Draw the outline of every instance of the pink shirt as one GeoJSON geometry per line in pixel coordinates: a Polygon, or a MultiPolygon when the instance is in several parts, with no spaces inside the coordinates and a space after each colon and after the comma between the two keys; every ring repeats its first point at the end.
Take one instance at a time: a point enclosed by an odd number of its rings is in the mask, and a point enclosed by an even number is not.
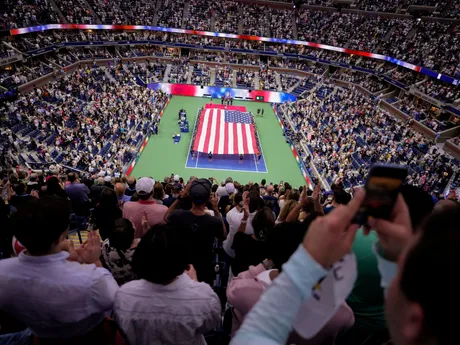
{"type": "Polygon", "coordinates": [[[157,204],[154,200],[143,201],[141,200],[137,202],[128,202],[124,204],[123,209],[123,218],[130,219],[133,223],[135,227],[135,238],[141,238],[144,234],[142,223],[142,217],[146,215],[149,228],[157,224],[165,224],[163,218],[168,209],[166,206],[157,204]]]}
{"type": "MultiPolygon", "coordinates": [[[[258,279],[258,275],[266,270],[262,264],[255,266],[250,266],[248,271],[242,272],[229,283],[227,290],[227,296],[229,303],[233,305],[234,309],[234,314],[232,326],[232,335],[233,337],[241,325],[245,316],[258,301],[264,291],[270,285],[262,280],[258,279]]],[[[303,345],[312,345],[333,344],[335,338],[340,331],[350,328],[354,323],[354,314],[350,307],[345,302],[319,333],[318,333],[311,339],[303,339],[295,332],[291,333],[287,344],[293,343],[303,345]]]]}

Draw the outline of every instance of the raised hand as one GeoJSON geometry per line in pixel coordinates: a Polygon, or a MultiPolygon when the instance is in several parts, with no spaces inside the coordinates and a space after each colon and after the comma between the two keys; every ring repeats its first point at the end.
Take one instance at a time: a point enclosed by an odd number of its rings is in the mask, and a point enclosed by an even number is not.
{"type": "Polygon", "coordinates": [[[99,235],[94,231],[90,231],[92,232],[88,232],[88,238],[86,242],[76,251],[79,255],[82,263],[90,264],[98,262],[101,254],[101,241],[99,235]]]}
{"type": "Polygon", "coordinates": [[[249,200],[248,196],[249,192],[247,192],[247,191],[243,193],[243,206],[244,218],[246,218],[246,220],[249,216],[249,200]]]}
{"type": "Polygon", "coordinates": [[[359,190],[356,194],[354,199],[347,205],[341,205],[333,210],[326,216],[317,218],[310,226],[303,241],[304,248],[308,251],[315,261],[322,265],[326,269],[339,260],[350,251],[356,232],[360,226],[356,224],[351,224],[352,219],[358,211],[364,199],[365,194],[364,190],[359,190]]]}
{"type": "Polygon", "coordinates": [[[320,200],[321,190],[321,186],[319,183],[315,185],[312,196],[314,202],[319,202],[320,200]]]}
{"type": "Polygon", "coordinates": [[[210,200],[212,207],[213,210],[217,210],[218,208],[218,203],[219,199],[216,193],[212,193],[210,199],[210,200]]]}

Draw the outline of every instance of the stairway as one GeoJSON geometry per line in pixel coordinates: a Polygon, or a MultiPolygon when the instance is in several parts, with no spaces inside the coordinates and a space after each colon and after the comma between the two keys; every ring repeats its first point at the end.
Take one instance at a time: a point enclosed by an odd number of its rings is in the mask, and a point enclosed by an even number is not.
{"type": "Polygon", "coordinates": [[[417,27],[415,26],[414,25],[407,35],[406,39],[410,39],[414,37],[417,31],[417,27]]]}
{"type": "Polygon", "coordinates": [[[216,18],[216,14],[215,14],[216,12],[214,11],[211,18],[210,29],[211,32],[215,32],[215,26],[216,18]]]}
{"type": "Polygon", "coordinates": [[[254,88],[255,90],[259,90],[260,88],[260,82],[259,73],[258,71],[254,73],[254,88]]]}
{"type": "Polygon", "coordinates": [[[185,3],[183,13],[181,28],[184,29],[186,28],[186,24],[187,20],[190,16],[190,9],[189,11],[190,5],[188,1],[186,2],[185,3]]]}
{"type": "Polygon", "coordinates": [[[275,79],[278,86],[278,88],[277,86],[278,91],[282,91],[282,87],[281,78],[279,73],[275,72],[275,79]]]}
{"type": "Polygon", "coordinates": [[[114,82],[116,82],[116,81],[111,74],[109,70],[105,67],[101,67],[104,71],[104,72],[109,79],[110,80],[114,82]]]}
{"type": "Polygon", "coordinates": [[[96,24],[103,24],[99,17],[97,15],[93,8],[92,8],[86,0],[81,0],[81,1],[85,6],[86,8],[90,10],[91,14],[94,18],[96,22],[96,24]]]}
{"type": "Polygon", "coordinates": [[[50,0],[49,2],[54,11],[58,14],[59,17],[61,22],[64,23],[68,23],[68,22],[62,13],[57,5],[54,0],[50,0]]]}
{"type": "Polygon", "coordinates": [[[188,73],[188,77],[186,83],[188,84],[192,84],[192,79],[194,68],[194,66],[190,64],[189,67],[188,73]]]}
{"type": "Polygon", "coordinates": [[[269,11],[268,7],[265,7],[264,11],[266,19],[266,23],[267,23],[264,29],[263,36],[266,37],[270,37],[270,32],[268,23],[270,22],[269,19],[269,11]]]}
{"type": "Polygon", "coordinates": [[[164,0],[157,0],[156,5],[156,11],[153,21],[152,25],[155,26],[157,26],[159,18],[158,12],[162,5],[163,1],[164,0]]]}
{"type": "Polygon", "coordinates": [[[292,24],[293,32],[293,36],[295,40],[298,40],[298,34],[296,22],[296,14],[295,16],[296,11],[294,11],[296,10],[292,11],[292,24]]]}
{"type": "Polygon", "coordinates": [[[238,34],[242,35],[243,33],[244,28],[243,27],[243,6],[240,6],[239,9],[239,13],[238,30],[238,34]]]}
{"type": "Polygon", "coordinates": [[[232,75],[232,87],[235,88],[237,87],[237,71],[235,70],[233,70],[232,75]]]}
{"type": "Polygon", "coordinates": [[[287,91],[287,93],[291,93],[296,87],[300,85],[304,78],[300,78],[302,79],[298,79],[300,80],[290,88],[287,91]]]}
{"type": "Polygon", "coordinates": [[[216,70],[215,68],[211,68],[210,77],[210,86],[213,86],[215,84],[216,74],[216,70]]]}
{"type": "Polygon", "coordinates": [[[167,65],[164,75],[163,82],[167,83],[169,79],[169,75],[171,71],[172,66],[170,65],[172,64],[167,64],[167,65]]]}

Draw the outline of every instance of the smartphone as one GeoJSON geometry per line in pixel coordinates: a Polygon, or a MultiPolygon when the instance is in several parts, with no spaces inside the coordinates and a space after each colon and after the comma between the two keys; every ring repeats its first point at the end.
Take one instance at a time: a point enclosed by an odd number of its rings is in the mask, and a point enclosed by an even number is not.
{"type": "Polygon", "coordinates": [[[368,217],[380,218],[381,219],[389,219],[391,215],[401,187],[406,179],[408,172],[406,167],[397,165],[377,164],[372,166],[365,185],[366,195],[365,199],[359,211],[355,217],[354,222],[363,225],[367,224],[368,217]]]}

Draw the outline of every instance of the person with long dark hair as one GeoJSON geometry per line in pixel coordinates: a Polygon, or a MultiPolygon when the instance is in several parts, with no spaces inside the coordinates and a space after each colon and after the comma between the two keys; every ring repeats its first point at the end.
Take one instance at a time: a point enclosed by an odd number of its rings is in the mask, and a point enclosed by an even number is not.
{"type": "Polygon", "coordinates": [[[118,200],[116,194],[114,190],[109,188],[104,188],[101,193],[99,203],[96,207],[92,215],[94,224],[96,229],[98,229],[102,240],[108,239],[109,234],[115,220],[122,218],[122,212],[119,207],[118,200]]]}
{"type": "Polygon", "coordinates": [[[133,271],[131,264],[134,253],[139,243],[140,239],[134,239],[135,230],[131,221],[127,219],[122,218],[114,221],[113,226],[110,231],[107,239],[103,242],[101,252],[101,262],[112,274],[119,285],[121,285],[137,278],[133,271]]]}

